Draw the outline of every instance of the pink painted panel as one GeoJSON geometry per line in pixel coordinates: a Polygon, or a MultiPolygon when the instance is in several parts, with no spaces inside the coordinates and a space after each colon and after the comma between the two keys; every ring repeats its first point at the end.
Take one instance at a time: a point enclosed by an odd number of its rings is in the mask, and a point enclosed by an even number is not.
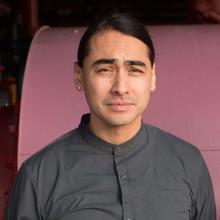
{"type": "MultiPolygon", "coordinates": [[[[152,95],[149,107],[144,113],[144,121],[148,123],[156,125],[196,145],[202,152],[205,158],[213,180],[219,212],[220,206],[219,162],[220,140],[219,134],[220,128],[220,103],[219,99],[220,89],[220,61],[219,57],[220,45],[220,25],[201,25],[199,26],[159,26],[149,27],[150,32],[154,40],[157,54],[156,59],[157,81],[157,89],[152,95]]],[[[84,28],[55,28],[43,27],[35,36],[31,45],[26,66],[22,94],[19,133],[18,154],[18,167],[29,156],[61,135],[77,126],[83,113],[88,112],[88,108],[85,101],[83,94],[75,90],[73,80],[73,64],[76,59],[76,52],[79,40],[84,28]]]]}
{"type": "Polygon", "coordinates": [[[73,78],[73,65],[75,60],[77,47],[80,35],[82,31],[81,29],[67,28],[61,28],[51,29],[47,27],[44,27],[38,31],[32,42],[29,53],[26,66],[22,93],[20,117],[18,151],[18,166],[20,166],[24,159],[52,141],[59,136],[76,127],[79,122],[82,112],[87,112],[88,110],[83,97],[83,94],[76,91],[74,87],[73,78]]]}
{"type": "Polygon", "coordinates": [[[220,103],[219,98],[220,92],[220,88],[219,84],[220,80],[220,58],[219,54],[220,46],[220,25],[201,25],[199,26],[168,26],[154,27],[150,28],[155,44],[157,52],[156,62],[157,78],[157,89],[153,95],[149,107],[145,112],[144,117],[145,121],[149,123],[155,124],[168,131],[187,140],[197,146],[202,150],[213,149],[220,149],[220,137],[218,134],[220,130],[220,103]]]}

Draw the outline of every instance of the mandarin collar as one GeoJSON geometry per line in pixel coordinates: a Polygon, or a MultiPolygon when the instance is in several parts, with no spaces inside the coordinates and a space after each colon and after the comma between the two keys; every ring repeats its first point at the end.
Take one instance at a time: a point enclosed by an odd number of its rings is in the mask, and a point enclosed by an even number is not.
{"type": "Polygon", "coordinates": [[[82,116],[81,121],[78,128],[79,128],[80,134],[84,140],[88,143],[92,145],[100,150],[110,154],[114,154],[120,156],[121,156],[135,150],[140,147],[146,144],[148,137],[147,133],[148,133],[143,122],[142,121],[141,126],[137,133],[132,138],[127,141],[123,143],[118,145],[110,143],[100,138],[93,133],[88,126],[88,125],[90,118],[90,114],[86,114],[82,116]]]}

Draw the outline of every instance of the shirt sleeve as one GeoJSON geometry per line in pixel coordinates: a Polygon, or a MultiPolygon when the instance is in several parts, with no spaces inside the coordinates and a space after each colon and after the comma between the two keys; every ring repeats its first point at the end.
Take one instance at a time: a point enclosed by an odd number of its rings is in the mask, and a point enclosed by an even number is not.
{"type": "Polygon", "coordinates": [[[31,173],[27,166],[23,165],[18,173],[14,184],[10,192],[7,208],[6,207],[5,213],[4,220],[43,220],[42,214],[36,188],[32,178],[31,177],[31,173]]]}
{"type": "Polygon", "coordinates": [[[200,165],[201,163],[200,170],[200,174],[194,202],[194,209],[193,214],[191,213],[194,216],[189,219],[196,220],[216,220],[216,210],[215,201],[212,184],[208,169],[201,155],[200,156],[200,165]]]}

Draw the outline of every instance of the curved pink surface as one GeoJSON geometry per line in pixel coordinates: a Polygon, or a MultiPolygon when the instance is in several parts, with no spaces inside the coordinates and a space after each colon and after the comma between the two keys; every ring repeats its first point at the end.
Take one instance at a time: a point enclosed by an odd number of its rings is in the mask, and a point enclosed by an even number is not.
{"type": "MultiPolygon", "coordinates": [[[[214,185],[218,211],[220,214],[220,138],[219,134],[220,128],[220,103],[219,99],[220,91],[220,59],[219,55],[220,47],[220,25],[205,25],[203,26],[162,26],[148,27],[153,38],[155,44],[157,55],[156,59],[157,81],[157,90],[153,93],[149,107],[144,114],[144,121],[151,124],[158,126],[196,145],[202,152],[209,168],[214,185]]],[[[38,31],[31,45],[26,66],[22,95],[19,132],[18,163],[19,166],[29,156],[61,135],[77,126],[79,122],[81,115],[88,110],[83,94],[75,90],[73,80],[73,64],[76,58],[76,53],[78,42],[83,31],[83,28],[54,28],[44,27],[38,31]]]]}

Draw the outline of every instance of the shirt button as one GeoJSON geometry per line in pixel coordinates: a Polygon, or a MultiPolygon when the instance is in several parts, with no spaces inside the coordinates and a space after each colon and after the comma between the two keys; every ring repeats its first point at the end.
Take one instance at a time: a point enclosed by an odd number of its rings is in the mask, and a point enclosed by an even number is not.
{"type": "Polygon", "coordinates": [[[119,153],[122,152],[122,148],[118,147],[116,149],[119,153]]]}
{"type": "Polygon", "coordinates": [[[125,174],[121,174],[120,177],[121,180],[125,180],[127,177],[127,175],[125,174]]]}

